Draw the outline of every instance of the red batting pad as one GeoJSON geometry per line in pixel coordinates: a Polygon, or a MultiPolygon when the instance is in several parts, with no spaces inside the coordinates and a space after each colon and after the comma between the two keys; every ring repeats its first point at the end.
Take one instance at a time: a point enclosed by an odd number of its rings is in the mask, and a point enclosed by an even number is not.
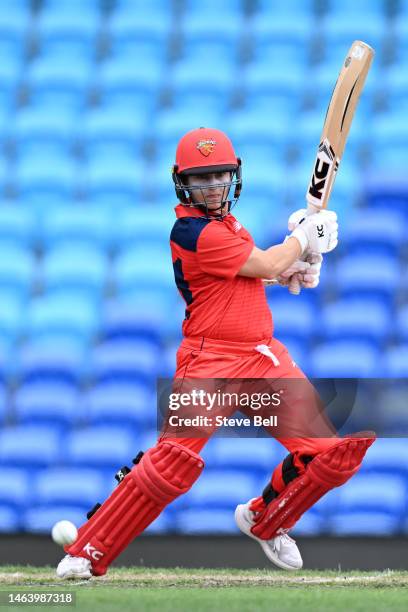
{"type": "Polygon", "coordinates": [[[173,441],[162,441],[155,447],[146,452],[140,461],[114,490],[110,496],[89,520],[79,529],[77,540],[71,545],[65,547],[65,551],[74,556],[79,556],[91,559],[93,575],[104,575],[108,567],[113,561],[135,537],[145,530],[169,503],[190,489],[203,470],[204,464],[200,456],[193,451],[173,441]]]}
{"type": "Polygon", "coordinates": [[[340,443],[317,455],[307,466],[304,474],[292,480],[280,494],[267,505],[265,509],[256,516],[256,523],[251,530],[254,535],[264,540],[268,540],[292,528],[302,515],[326,493],[330,490],[345,483],[359,469],[364,456],[368,448],[375,440],[374,435],[368,433],[368,437],[349,437],[338,441],[340,443]]]}

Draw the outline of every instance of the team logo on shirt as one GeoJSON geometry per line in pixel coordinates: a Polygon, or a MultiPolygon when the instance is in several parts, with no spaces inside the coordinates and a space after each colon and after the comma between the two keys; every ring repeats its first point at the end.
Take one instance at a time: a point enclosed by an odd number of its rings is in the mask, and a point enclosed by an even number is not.
{"type": "Polygon", "coordinates": [[[239,232],[241,230],[242,226],[238,221],[234,221],[232,227],[235,233],[239,232]]]}
{"type": "Polygon", "coordinates": [[[216,141],[212,139],[203,139],[199,141],[198,141],[196,146],[197,148],[200,152],[202,154],[206,157],[210,155],[214,151],[216,143],[216,141]]]}

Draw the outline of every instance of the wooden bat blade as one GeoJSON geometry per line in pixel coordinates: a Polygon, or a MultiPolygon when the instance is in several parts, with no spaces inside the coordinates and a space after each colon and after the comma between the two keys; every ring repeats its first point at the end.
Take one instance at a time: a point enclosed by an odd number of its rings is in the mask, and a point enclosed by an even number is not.
{"type": "Polygon", "coordinates": [[[350,48],[338,77],[327,111],[319,146],[310,182],[307,190],[306,197],[307,203],[316,209],[326,208],[331,191],[343,152],[352,121],[374,54],[374,50],[368,45],[361,41],[355,41],[350,48]]]}

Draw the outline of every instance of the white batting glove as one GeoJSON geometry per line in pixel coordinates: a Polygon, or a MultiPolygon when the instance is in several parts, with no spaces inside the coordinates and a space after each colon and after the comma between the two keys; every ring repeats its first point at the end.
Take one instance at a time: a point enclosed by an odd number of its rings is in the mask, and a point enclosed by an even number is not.
{"type": "Polygon", "coordinates": [[[262,282],[265,286],[274,285],[280,285],[284,286],[288,285],[293,275],[298,273],[302,275],[302,279],[314,274],[312,263],[309,261],[303,261],[298,259],[290,266],[285,270],[276,278],[271,279],[267,278],[263,278],[262,282]]]}
{"type": "Polygon", "coordinates": [[[300,243],[303,255],[307,250],[314,253],[324,253],[332,251],[337,245],[338,241],[338,226],[336,213],[332,211],[324,210],[305,216],[299,220],[299,216],[300,211],[296,211],[289,219],[288,226],[296,225],[289,237],[295,237],[300,243]]]}
{"type": "Polygon", "coordinates": [[[302,208],[298,210],[291,214],[288,220],[288,230],[292,232],[299,225],[300,221],[304,219],[307,215],[307,210],[306,208],[302,208]]]}
{"type": "Polygon", "coordinates": [[[320,253],[306,253],[306,262],[310,264],[310,267],[304,271],[298,274],[298,279],[302,288],[313,288],[317,287],[320,281],[320,275],[323,258],[320,253]]]}

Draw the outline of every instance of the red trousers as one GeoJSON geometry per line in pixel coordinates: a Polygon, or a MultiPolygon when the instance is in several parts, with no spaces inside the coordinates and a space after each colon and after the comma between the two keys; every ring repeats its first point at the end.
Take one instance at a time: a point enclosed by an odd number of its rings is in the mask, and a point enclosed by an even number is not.
{"type": "MultiPolygon", "coordinates": [[[[280,388],[285,386],[285,380],[290,385],[287,405],[281,411],[281,418],[288,423],[279,431],[284,432],[282,436],[276,436],[276,432],[272,427],[268,432],[279,440],[294,457],[294,465],[302,472],[305,465],[298,459],[303,456],[314,456],[332,446],[336,440],[336,433],[334,428],[318,405],[319,399],[312,385],[294,362],[285,346],[277,340],[273,338],[262,343],[241,343],[198,338],[184,338],[179,348],[177,355],[176,383],[181,383],[187,379],[274,379],[280,388]],[[309,427],[312,420],[314,424],[312,431],[309,427]]],[[[202,437],[181,437],[177,436],[174,440],[199,453],[210,437],[206,435],[202,437]]],[[[272,484],[275,490],[280,491],[284,486],[281,465],[276,467],[272,479],[272,484]]],[[[172,439],[172,434],[165,427],[159,439],[172,439]]]]}

